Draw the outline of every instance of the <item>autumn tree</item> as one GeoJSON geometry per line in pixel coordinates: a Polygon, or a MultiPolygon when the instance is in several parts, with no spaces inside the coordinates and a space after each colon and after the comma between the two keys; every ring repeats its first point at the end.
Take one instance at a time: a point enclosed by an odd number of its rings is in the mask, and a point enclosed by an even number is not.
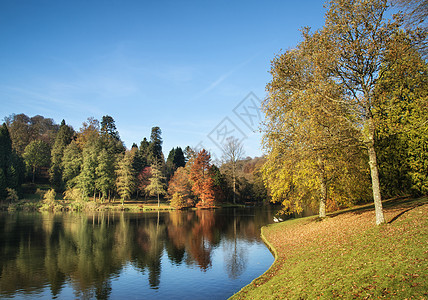
{"type": "Polygon", "coordinates": [[[241,143],[238,138],[232,136],[227,138],[225,142],[222,146],[223,146],[222,160],[226,163],[229,163],[231,166],[232,177],[233,183],[232,181],[233,195],[233,203],[236,204],[236,167],[237,161],[243,158],[245,152],[241,143]]]}
{"type": "Polygon", "coordinates": [[[117,191],[120,195],[122,202],[122,206],[125,200],[129,199],[133,193],[135,189],[135,176],[134,171],[132,167],[132,155],[128,150],[118,161],[116,171],[116,177],[117,175],[116,183],[117,191]]]}
{"type": "MultiPolygon", "coordinates": [[[[171,199],[175,196],[179,201],[182,208],[184,205],[191,206],[193,201],[192,198],[192,186],[190,180],[189,174],[189,170],[183,167],[179,167],[174,174],[168,184],[168,193],[171,199]]],[[[171,204],[174,206],[178,206],[172,202],[171,204]]]]}
{"type": "Polygon", "coordinates": [[[357,124],[356,128],[360,130],[361,139],[367,151],[371,174],[373,195],[376,217],[376,224],[385,223],[382,206],[375,138],[378,129],[375,122],[373,109],[376,99],[375,90],[378,83],[387,69],[382,69],[382,64],[389,51],[388,47],[396,35],[402,23],[400,18],[386,19],[388,5],[386,0],[365,1],[361,0],[356,1],[332,0],[326,15],[326,22],[319,37],[321,45],[318,57],[326,59],[330,61],[326,68],[331,78],[343,87],[345,96],[334,101],[340,101],[348,107],[353,113],[346,116],[348,120],[357,124]]]}
{"type": "Polygon", "coordinates": [[[100,134],[100,128],[99,121],[92,117],[88,117],[87,121],[83,122],[82,126],[77,134],[77,137],[76,142],[80,149],[83,150],[84,146],[89,142],[90,143],[98,139],[100,134]]]}
{"type": "Polygon", "coordinates": [[[339,115],[347,111],[335,102],[330,101],[331,97],[339,100],[342,96],[342,90],[334,81],[328,78],[327,73],[317,66],[317,58],[313,53],[313,37],[308,35],[308,31],[304,31],[305,40],[296,48],[277,56],[272,62],[271,74],[273,80],[266,86],[270,96],[263,102],[263,109],[266,115],[264,128],[263,145],[268,154],[266,163],[263,169],[264,180],[271,193],[272,201],[281,201],[286,209],[290,212],[300,212],[304,206],[319,206],[319,217],[326,217],[326,205],[329,187],[336,171],[344,165],[345,159],[339,161],[341,149],[349,145],[353,138],[354,133],[352,129],[339,115]]]}
{"type": "Polygon", "coordinates": [[[190,169],[190,178],[192,182],[192,190],[194,193],[200,200],[197,204],[198,207],[205,208],[213,207],[215,199],[213,179],[212,178],[210,170],[211,168],[211,158],[209,153],[203,148],[197,155],[190,169]]]}
{"type": "Polygon", "coordinates": [[[137,198],[138,196],[138,192],[142,193],[144,196],[145,198],[148,193],[146,189],[146,188],[150,183],[150,179],[152,176],[151,167],[145,167],[138,173],[137,178],[137,198]]]}
{"type": "Polygon", "coordinates": [[[162,173],[162,165],[160,161],[157,161],[151,165],[151,174],[150,183],[146,188],[147,192],[152,196],[156,195],[157,196],[158,204],[158,208],[160,205],[160,200],[159,196],[164,194],[166,193],[166,189],[165,178],[162,173]]]}
{"type": "Polygon", "coordinates": [[[426,37],[428,33],[428,19],[427,21],[428,13],[428,0],[392,0],[391,3],[398,5],[399,8],[404,10],[405,13],[404,20],[406,27],[415,28],[419,31],[419,33],[423,38],[416,40],[416,47],[419,51],[421,53],[422,57],[426,59],[428,54],[427,40],[426,37]]]}
{"type": "Polygon", "coordinates": [[[45,118],[39,115],[32,117],[30,117],[24,114],[13,114],[8,117],[4,117],[9,130],[12,141],[12,147],[19,155],[23,155],[26,146],[31,142],[35,140],[41,140],[48,144],[51,148],[54,142],[56,134],[60,127],[50,118],[45,118]]]}

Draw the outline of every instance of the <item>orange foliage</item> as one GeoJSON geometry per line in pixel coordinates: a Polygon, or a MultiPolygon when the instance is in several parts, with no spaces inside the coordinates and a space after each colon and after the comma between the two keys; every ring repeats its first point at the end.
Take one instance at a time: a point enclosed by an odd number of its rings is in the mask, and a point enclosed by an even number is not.
{"type": "Polygon", "coordinates": [[[204,149],[198,153],[196,158],[193,163],[190,170],[190,178],[193,182],[192,189],[195,195],[199,197],[200,201],[196,206],[202,208],[206,208],[213,207],[215,199],[214,187],[214,183],[210,173],[211,166],[210,159],[211,161],[210,154],[204,149]]]}

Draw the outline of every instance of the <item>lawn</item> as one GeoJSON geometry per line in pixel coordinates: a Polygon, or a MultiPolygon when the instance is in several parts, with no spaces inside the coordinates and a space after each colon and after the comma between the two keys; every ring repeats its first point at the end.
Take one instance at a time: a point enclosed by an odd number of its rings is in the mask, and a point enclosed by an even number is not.
{"type": "Polygon", "coordinates": [[[362,299],[382,298],[393,299],[428,299],[428,197],[416,199],[397,199],[384,202],[385,217],[388,223],[380,226],[375,225],[374,209],[370,205],[343,212],[333,214],[321,221],[314,217],[288,221],[263,228],[262,235],[275,254],[276,260],[272,267],[263,275],[255,280],[232,298],[237,299],[329,299],[333,298],[362,299]]]}

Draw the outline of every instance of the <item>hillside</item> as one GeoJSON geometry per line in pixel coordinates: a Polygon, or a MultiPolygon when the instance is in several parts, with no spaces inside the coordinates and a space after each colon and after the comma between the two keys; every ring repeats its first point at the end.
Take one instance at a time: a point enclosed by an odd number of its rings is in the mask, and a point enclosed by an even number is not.
{"type": "Polygon", "coordinates": [[[374,210],[372,206],[364,206],[342,212],[329,215],[326,219],[320,221],[313,217],[288,221],[263,228],[262,234],[275,253],[276,261],[268,271],[233,297],[233,299],[314,299],[347,298],[366,299],[370,298],[405,299],[427,299],[428,292],[428,197],[416,199],[397,199],[384,202],[385,216],[388,223],[380,226],[374,225],[374,210]]]}

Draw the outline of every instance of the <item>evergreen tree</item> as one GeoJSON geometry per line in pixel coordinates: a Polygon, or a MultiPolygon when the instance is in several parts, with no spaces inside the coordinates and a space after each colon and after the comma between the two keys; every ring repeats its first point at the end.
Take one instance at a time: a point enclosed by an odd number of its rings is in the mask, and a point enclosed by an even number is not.
{"type": "Polygon", "coordinates": [[[120,153],[124,153],[125,149],[123,142],[120,139],[119,132],[117,131],[114,119],[110,116],[103,116],[101,123],[101,128],[100,132],[104,146],[108,151],[110,153],[114,155],[120,153]]]}
{"type": "Polygon", "coordinates": [[[149,148],[150,144],[148,140],[145,138],[141,141],[138,153],[139,158],[143,166],[145,167],[149,166],[149,162],[148,164],[149,158],[149,148]]]}
{"type": "Polygon", "coordinates": [[[7,189],[6,191],[7,185],[7,181],[5,173],[3,169],[4,168],[0,168],[0,199],[5,199],[7,196],[7,189]]]}
{"type": "Polygon", "coordinates": [[[116,184],[117,190],[120,196],[122,201],[122,206],[125,200],[130,198],[133,193],[135,189],[135,175],[134,171],[132,167],[132,155],[128,150],[119,160],[117,165],[116,174],[117,175],[116,184]]]}
{"type": "Polygon", "coordinates": [[[95,185],[96,189],[101,192],[104,199],[108,197],[109,199],[110,192],[114,189],[115,181],[115,167],[114,165],[115,161],[113,156],[109,155],[106,149],[102,149],[98,156],[98,164],[95,170],[96,172],[96,176],[95,185]]]}
{"type": "Polygon", "coordinates": [[[166,178],[168,182],[174,173],[176,169],[174,162],[174,160],[176,149],[174,148],[173,147],[170,151],[166,161],[166,178]]]}
{"type": "Polygon", "coordinates": [[[9,159],[12,152],[12,143],[7,125],[4,122],[0,128],[0,168],[6,169],[8,164],[9,159]]]}
{"type": "Polygon", "coordinates": [[[146,189],[150,194],[151,195],[157,195],[158,204],[158,208],[160,205],[160,201],[159,197],[160,195],[164,195],[166,192],[165,178],[162,173],[162,162],[158,161],[151,165],[151,170],[152,176],[150,179],[150,183],[146,188],[146,189]]]}
{"type": "Polygon", "coordinates": [[[119,133],[117,130],[114,119],[110,116],[107,115],[102,117],[101,126],[101,134],[103,135],[107,135],[113,139],[117,141],[121,140],[120,139],[119,133]]]}
{"type": "Polygon", "coordinates": [[[85,196],[94,195],[94,202],[96,199],[96,186],[97,176],[96,169],[98,165],[98,157],[100,150],[100,146],[99,142],[96,142],[92,144],[86,144],[82,154],[82,168],[80,173],[78,177],[78,186],[83,192],[85,196]]]}
{"type": "Polygon", "coordinates": [[[61,166],[63,170],[62,176],[62,180],[63,180],[67,188],[74,188],[77,184],[77,178],[81,171],[82,165],[82,154],[76,142],[72,141],[64,150],[64,152],[62,161],[61,166]]]}
{"type": "Polygon", "coordinates": [[[152,127],[150,139],[149,151],[149,155],[148,160],[151,164],[156,163],[160,161],[164,162],[164,159],[162,151],[162,144],[163,142],[161,136],[162,132],[160,128],[158,127],[152,127]]]}
{"type": "Polygon", "coordinates": [[[406,195],[411,194],[421,195],[428,193],[428,172],[426,166],[428,159],[426,148],[428,141],[428,131],[426,130],[428,121],[428,65],[421,57],[417,50],[409,45],[408,37],[400,33],[395,39],[391,46],[391,50],[383,65],[384,74],[379,83],[376,91],[378,96],[374,109],[375,120],[379,128],[376,139],[379,156],[379,168],[383,193],[388,196],[406,195]]]}
{"type": "Polygon", "coordinates": [[[74,134],[74,130],[70,126],[66,125],[64,120],[62,120],[61,124],[52,149],[51,154],[51,166],[49,170],[50,180],[51,184],[58,190],[63,190],[64,186],[64,183],[62,179],[62,174],[63,170],[62,165],[62,161],[64,150],[70,143],[74,134]]]}

